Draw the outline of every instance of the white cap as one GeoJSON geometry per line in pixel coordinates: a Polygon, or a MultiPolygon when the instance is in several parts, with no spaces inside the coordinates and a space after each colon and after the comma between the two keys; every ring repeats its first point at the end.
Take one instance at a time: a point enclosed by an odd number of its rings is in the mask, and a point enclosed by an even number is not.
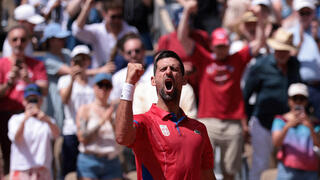
{"type": "Polygon", "coordinates": [[[312,0],[294,0],[294,2],[293,6],[294,10],[298,11],[303,8],[307,7],[311,9],[315,9],[316,5],[315,7],[315,2],[312,0]]]}
{"type": "Polygon", "coordinates": [[[288,96],[291,97],[297,95],[302,95],[306,97],[308,97],[309,96],[308,91],[308,89],[306,85],[302,83],[293,83],[295,84],[291,84],[288,90],[288,96]]]}
{"type": "Polygon", "coordinates": [[[40,15],[35,12],[35,8],[31,5],[27,4],[25,4],[18,6],[14,11],[14,16],[16,20],[25,20],[29,22],[30,23],[35,24],[39,24],[43,22],[44,22],[45,19],[40,15]]]}
{"type": "Polygon", "coordinates": [[[271,3],[270,0],[253,0],[252,3],[252,5],[264,5],[270,8],[271,7],[271,3]]]}
{"type": "Polygon", "coordinates": [[[90,55],[90,48],[89,50],[88,46],[84,45],[78,45],[74,47],[71,53],[71,56],[72,58],[80,54],[83,54],[90,55]]]}

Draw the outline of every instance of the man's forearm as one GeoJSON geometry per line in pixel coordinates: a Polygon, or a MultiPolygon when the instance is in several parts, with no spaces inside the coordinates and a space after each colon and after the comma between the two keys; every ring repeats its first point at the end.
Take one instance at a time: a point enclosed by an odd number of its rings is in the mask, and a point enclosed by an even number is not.
{"type": "Polygon", "coordinates": [[[87,18],[90,11],[91,5],[91,0],[86,0],[86,1],[83,7],[81,8],[83,8],[80,13],[76,21],[76,22],[78,26],[78,27],[82,29],[84,26],[86,21],[86,17],[87,18]]]}
{"type": "Polygon", "coordinates": [[[10,87],[11,86],[7,83],[3,83],[5,84],[1,84],[0,87],[0,98],[4,97],[7,91],[10,87]]]}

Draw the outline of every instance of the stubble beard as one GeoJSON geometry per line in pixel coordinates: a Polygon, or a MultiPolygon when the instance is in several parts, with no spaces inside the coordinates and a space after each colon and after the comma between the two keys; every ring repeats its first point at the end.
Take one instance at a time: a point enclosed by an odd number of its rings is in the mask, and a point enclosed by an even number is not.
{"type": "Polygon", "coordinates": [[[162,99],[166,102],[168,102],[175,101],[177,98],[177,92],[176,90],[172,91],[174,92],[170,94],[166,94],[164,90],[165,89],[161,89],[160,91],[160,95],[162,99]]]}

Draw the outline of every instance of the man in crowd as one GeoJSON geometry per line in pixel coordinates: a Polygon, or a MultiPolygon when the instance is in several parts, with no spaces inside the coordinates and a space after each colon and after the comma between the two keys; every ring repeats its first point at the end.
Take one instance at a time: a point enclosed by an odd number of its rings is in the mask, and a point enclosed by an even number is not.
{"type": "Polygon", "coordinates": [[[94,3],[94,0],[86,0],[84,5],[77,19],[72,26],[72,32],[75,37],[84,42],[92,46],[93,49],[92,62],[91,66],[94,68],[100,67],[110,60],[111,50],[115,47],[117,40],[129,32],[137,32],[136,28],[128,25],[123,19],[123,6],[122,1],[116,0],[105,1],[102,6],[103,10],[102,13],[104,21],[100,23],[85,25],[86,20],[90,10],[94,3]]]}
{"type": "Polygon", "coordinates": [[[143,65],[136,63],[129,63],[126,81],[123,88],[116,116],[116,124],[115,129],[116,139],[119,144],[125,145],[131,147],[135,153],[138,179],[152,178],[173,180],[178,179],[202,179],[211,180],[215,179],[213,171],[213,151],[207,133],[205,126],[197,121],[187,117],[179,106],[181,92],[182,86],[187,83],[184,74],[184,68],[181,60],[178,55],[171,51],[161,51],[155,55],[154,66],[154,75],[152,78],[152,85],[156,87],[158,99],[157,103],[152,105],[151,109],[146,113],[133,116],[132,107],[132,102],[134,90],[134,86],[139,80],[144,71],[143,65]]]}
{"type": "Polygon", "coordinates": [[[0,108],[1,106],[0,115],[0,121],[2,130],[0,131],[1,135],[1,139],[0,142],[4,159],[5,173],[8,173],[9,167],[10,142],[7,135],[8,131],[8,121],[11,115],[22,112],[24,110],[23,101],[23,93],[24,89],[28,84],[32,83],[36,83],[40,87],[43,94],[46,94],[48,86],[47,77],[44,64],[39,61],[26,56],[25,53],[25,49],[29,41],[28,33],[24,26],[18,25],[20,26],[15,26],[8,31],[8,42],[11,47],[12,51],[11,55],[0,59],[0,108]]]}
{"type": "Polygon", "coordinates": [[[260,5],[255,13],[258,18],[258,22],[256,39],[252,41],[240,51],[232,55],[229,55],[229,48],[230,44],[228,35],[225,29],[219,28],[213,31],[211,44],[213,53],[205,49],[190,37],[188,22],[190,16],[195,13],[197,9],[197,5],[196,1],[192,0],[186,2],[181,21],[178,28],[178,38],[185,50],[185,52],[189,52],[190,58],[193,64],[201,75],[198,81],[199,85],[199,98],[198,119],[206,125],[211,142],[214,147],[219,146],[222,152],[221,156],[223,176],[225,180],[233,179],[235,174],[240,170],[243,141],[243,135],[248,134],[248,129],[240,85],[241,78],[246,66],[253,56],[257,55],[259,50],[263,45],[265,40],[264,33],[264,20],[267,15],[261,11],[260,5]]]}
{"type": "Polygon", "coordinates": [[[267,40],[269,46],[274,49],[274,53],[257,58],[256,62],[250,69],[248,74],[243,92],[249,116],[251,113],[250,126],[251,138],[253,150],[253,156],[252,167],[249,174],[249,180],[255,180],[260,179],[261,172],[269,167],[269,158],[273,148],[271,134],[271,127],[275,115],[284,113],[289,110],[287,105],[288,99],[287,90],[290,84],[300,81],[299,68],[299,61],[294,57],[290,57],[290,51],[295,50],[292,41],[293,37],[292,33],[290,33],[281,28],[275,32],[273,38],[267,40]],[[252,113],[249,112],[250,108],[250,99],[255,92],[256,98],[252,113]]]}

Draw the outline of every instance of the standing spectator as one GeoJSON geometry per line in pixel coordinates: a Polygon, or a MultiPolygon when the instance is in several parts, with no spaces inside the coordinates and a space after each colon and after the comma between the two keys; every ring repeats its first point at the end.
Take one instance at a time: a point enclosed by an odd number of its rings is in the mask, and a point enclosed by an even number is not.
{"type": "Polygon", "coordinates": [[[288,100],[287,89],[290,84],[300,81],[299,68],[299,63],[296,57],[290,56],[290,51],[295,50],[292,40],[294,36],[290,33],[281,28],[274,33],[273,38],[268,39],[267,44],[274,49],[274,53],[257,58],[256,63],[251,67],[250,67],[243,93],[246,105],[248,116],[252,115],[250,119],[250,127],[251,139],[253,150],[253,154],[252,167],[249,173],[249,180],[255,180],[260,179],[261,173],[269,167],[269,158],[273,149],[271,135],[271,127],[275,115],[284,113],[288,111],[287,98],[288,100]],[[256,94],[256,100],[254,106],[250,106],[250,101],[249,101],[253,94],[256,94]],[[248,111],[252,108],[252,112],[248,111]]]}
{"type": "Polygon", "coordinates": [[[61,98],[64,105],[64,114],[65,116],[62,131],[63,136],[62,155],[62,176],[65,177],[69,172],[76,171],[76,166],[78,151],[78,147],[79,143],[76,135],[77,131],[76,122],[76,114],[81,105],[91,103],[94,99],[94,93],[92,88],[93,84],[92,79],[90,79],[86,73],[86,70],[89,66],[91,62],[88,54],[90,50],[76,46],[71,53],[72,55],[71,65],[71,69],[70,74],[60,77],[58,83],[58,87],[61,98]]]}
{"type": "Polygon", "coordinates": [[[276,116],[272,125],[272,136],[273,144],[280,149],[278,153],[278,160],[279,158],[278,166],[277,179],[280,180],[305,179],[318,179],[319,163],[318,158],[313,149],[314,146],[319,147],[320,143],[319,134],[320,128],[319,124],[315,126],[311,116],[307,114],[306,110],[308,102],[308,93],[307,86],[301,83],[290,84],[288,91],[289,100],[288,101],[290,111],[280,116],[276,116]]]}
{"type": "Polygon", "coordinates": [[[143,73],[144,69],[142,65],[137,63],[129,63],[126,81],[123,90],[116,116],[116,128],[115,132],[117,142],[132,148],[135,153],[138,179],[167,179],[171,180],[180,179],[202,179],[211,180],[215,179],[213,168],[213,151],[204,125],[196,120],[188,118],[179,106],[180,96],[182,87],[186,82],[183,64],[178,55],[171,51],[160,51],[155,57],[154,63],[155,69],[155,76],[152,77],[152,85],[156,87],[158,99],[157,104],[153,104],[149,111],[146,113],[133,116],[132,109],[132,100],[134,91],[134,87],[143,73]]]}
{"type": "Polygon", "coordinates": [[[95,100],[89,104],[81,106],[77,114],[77,135],[80,142],[79,149],[80,153],[77,160],[77,170],[78,178],[87,180],[90,179],[121,179],[122,175],[121,166],[119,158],[120,149],[118,144],[116,143],[112,124],[113,120],[112,116],[114,107],[107,103],[108,98],[111,90],[112,89],[111,74],[101,74],[96,75],[94,78],[94,84],[93,88],[95,93],[95,100]]]}
{"type": "Polygon", "coordinates": [[[314,107],[314,112],[317,118],[320,119],[320,53],[316,42],[311,33],[311,23],[314,17],[315,11],[315,3],[311,0],[294,0],[294,8],[298,14],[298,21],[296,25],[289,30],[294,33],[294,37],[293,42],[298,48],[297,52],[297,57],[301,64],[300,68],[300,72],[303,82],[307,84],[309,93],[309,100],[310,104],[314,107]]]}
{"type": "MultiPolygon", "coordinates": [[[[33,56],[33,48],[32,41],[31,41],[34,35],[34,29],[35,25],[39,24],[43,22],[44,22],[44,18],[35,12],[35,8],[32,5],[26,4],[17,7],[14,11],[14,17],[16,21],[17,19],[18,24],[25,26],[27,33],[28,39],[30,39],[30,42],[29,40],[25,49],[25,55],[29,56],[33,56]]],[[[12,53],[12,48],[9,43],[8,38],[5,39],[2,49],[3,54],[3,58],[4,57],[10,56],[12,53]]]]}
{"type": "Polygon", "coordinates": [[[10,170],[10,179],[15,180],[45,180],[52,180],[51,168],[52,160],[52,140],[59,136],[59,129],[54,120],[43,112],[40,109],[42,101],[42,96],[40,88],[35,84],[29,84],[24,91],[24,101],[25,111],[22,113],[13,115],[9,120],[8,135],[11,141],[12,141],[10,158],[11,163],[10,170]]]}
{"type": "Polygon", "coordinates": [[[60,25],[56,23],[50,23],[45,27],[42,42],[45,42],[48,49],[48,51],[43,58],[45,65],[48,77],[49,85],[49,92],[44,104],[46,114],[52,117],[57,121],[57,124],[61,129],[62,127],[64,117],[63,108],[63,104],[57,87],[58,81],[60,76],[64,75],[69,74],[71,70],[70,65],[70,51],[64,48],[65,46],[65,40],[71,33],[62,29],[60,25]]]}
{"type": "Polygon", "coordinates": [[[91,66],[94,68],[100,67],[110,60],[110,56],[112,48],[115,47],[117,40],[129,32],[137,32],[136,28],[128,25],[123,19],[123,6],[122,1],[116,0],[103,1],[103,9],[102,13],[104,20],[103,22],[89,25],[84,25],[90,10],[94,3],[94,0],[86,0],[81,12],[76,21],[72,26],[72,32],[75,37],[84,42],[92,46],[93,50],[93,57],[91,66]]]}
{"type": "Polygon", "coordinates": [[[29,37],[27,31],[24,26],[13,26],[8,32],[8,42],[11,47],[12,51],[12,55],[0,59],[0,108],[1,106],[0,114],[1,132],[0,141],[2,152],[4,155],[4,166],[6,175],[9,171],[9,161],[10,147],[10,142],[7,135],[8,131],[8,121],[11,115],[19,113],[23,111],[24,107],[22,103],[23,99],[23,92],[26,86],[31,83],[36,83],[41,89],[43,94],[46,94],[48,86],[46,73],[44,64],[37,60],[31,58],[25,55],[25,49],[29,41],[29,37]]]}
{"type": "Polygon", "coordinates": [[[178,29],[178,37],[186,52],[188,51],[193,64],[201,75],[199,81],[199,99],[198,118],[206,125],[212,145],[221,147],[222,156],[222,170],[224,179],[233,179],[235,174],[240,170],[243,141],[243,135],[247,135],[248,129],[244,107],[244,103],[240,86],[241,78],[247,64],[253,56],[257,55],[259,50],[264,43],[264,18],[266,15],[262,13],[260,7],[256,13],[259,20],[258,33],[255,40],[238,52],[229,56],[229,46],[230,44],[228,35],[225,29],[219,28],[212,32],[212,45],[213,53],[205,49],[191,38],[189,34],[189,29],[188,22],[189,18],[196,10],[198,4],[194,1],[189,1],[185,8],[178,29]]]}

